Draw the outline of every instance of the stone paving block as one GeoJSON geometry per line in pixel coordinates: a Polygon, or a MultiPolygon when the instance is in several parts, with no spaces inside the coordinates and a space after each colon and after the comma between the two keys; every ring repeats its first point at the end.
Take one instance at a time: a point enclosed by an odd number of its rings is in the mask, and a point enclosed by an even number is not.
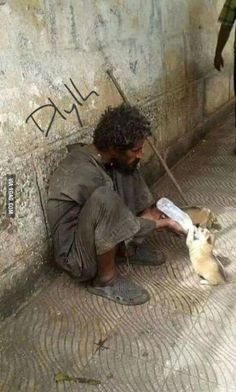
{"type": "Polygon", "coordinates": [[[205,317],[199,317],[199,318],[192,329],[188,340],[182,351],[182,352],[173,368],[175,369],[193,376],[205,381],[214,383],[224,388],[236,389],[235,375],[236,367],[236,355],[235,351],[236,343],[236,337],[234,334],[235,325],[223,325],[217,322],[217,320],[211,321],[205,317]]]}
{"type": "Polygon", "coordinates": [[[191,392],[189,391],[198,392],[231,392],[236,391],[233,389],[225,388],[218,385],[214,383],[207,382],[195,377],[182,373],[178,371],[173,371],[168,377],[162,390],[162,392],[191,392]]]}
{"type": "MultiPolygon", "coordinates": [[[[169,312],[181,312],[194,317],[198,315],[203,311],[204,305],[209,295],[211,289],[208,287],[200,286],[198,277],[194,273],[186,253],[185,256],[177,246],[172,252],[162,245],[161,244],[161,248],[165,253],[167,259],[166,263],[159,267],[132,267],[128,272],[131,277],[140,285],[144,285],[151,295],[150,303],[152,306],[161,305],[169,312]]],[[[127,268],[122,272],[127,273],[127,268]]]]}
{"type": "MultiPolygon", "coordinates": [[[[149,303],[138,308],[130,309],[119,321],[116,328],[112,331],[112,335],[109,336],[104,344],[104,350],[109,350],[110,355],[114,355],[119,352],[124,358],[134,357],[143,360],[152,361],[164,368],[170,368],[173,366],[181,352],[182,347],[188,336],[196,320],[195,318],[176,311],[169,310],[163,306],[165,304],[153,304],[149,303]]],[[[94,362],[91,360],[90,365],[94,362]]]]}
{"type": "Polygon", "coordinates": [[[235,310],[236,296],[236,284],[230,284],[226,283],[213,289],[208,299],[205,304],[204,308],[204,312],[200,317],[205,317],[211,321],[214,322],[222,328],[230,327],[232,332],[233,336],[236,336],[236,314],[235,310]]]}
{"type": "Polygon", "coordinates": [[[15,390],[30,391],[27,382],[31,385],[40,385],[40,391],[51,390],[54,374],[60,371],[72,375],[87,364],[99,346],[97,344],[107,336],[115,326],[118,321],[129,308],[120,306],[110,301],[105,301],[101,298],[89,295],[76,281],[64,274],[42,293],[42,297],[35,298],[31,304],[31,309],[27,316],[24,311],[20,313],[16,324],[9,323],[7,328],[1,336],[0,365],[0,381],[10,378],[12,385],[22,388],[15,390]],[[8,356],[12,357],[12,368],[5,360],[8,356]],[[41,374],[42,370],[45,375],[43,380],[41,374]]]}
{"type": "Polygon", "coordinates": [[[109,376],[109,381],[105,382],[101,389],[103,392],[113,391],[120,392],[145,391],[149,392],[154,391],[161,391],[165,377],[169,374],[169,370],[162,367],[154,361],[151,361],[146,358],[141,359],[133,357],[121,355],[120,353],[114,353],[111,358],[110,350],[103,350],[93,358],[92,362],[89,364],[89,368],[96,369],[97,374],[109,376]]]}

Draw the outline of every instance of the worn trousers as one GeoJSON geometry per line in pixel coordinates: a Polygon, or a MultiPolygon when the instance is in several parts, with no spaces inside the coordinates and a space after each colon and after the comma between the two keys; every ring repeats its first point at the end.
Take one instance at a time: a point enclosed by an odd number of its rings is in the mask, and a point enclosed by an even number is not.
{"type": "Polygon", "coordinates": [[[63,266],[70,274],[82,281],[93,279],[97,273],[97,255],[101,255],[107,252],[123,241],[131,240],[137,243],[141,243],[144,239],[155,227],[155,222],[138,217],[131,211],[116,192],[107,186],[103,186],[96,189],[85,203],[79,214],[78,224],[75,229],[74,236],[74,240],[67,259],[67,263],[63,266]]]}

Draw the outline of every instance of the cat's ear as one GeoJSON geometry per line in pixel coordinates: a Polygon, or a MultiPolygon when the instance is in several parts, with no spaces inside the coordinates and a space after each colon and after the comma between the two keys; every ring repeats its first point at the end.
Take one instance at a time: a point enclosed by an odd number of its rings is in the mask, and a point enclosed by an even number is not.
{"type": "Polygon", "coordinates": [[[212,234],[209,234],[207,238],[207,243],[211,245],[213,245],[214,241],[214,238],[212,234]]]}

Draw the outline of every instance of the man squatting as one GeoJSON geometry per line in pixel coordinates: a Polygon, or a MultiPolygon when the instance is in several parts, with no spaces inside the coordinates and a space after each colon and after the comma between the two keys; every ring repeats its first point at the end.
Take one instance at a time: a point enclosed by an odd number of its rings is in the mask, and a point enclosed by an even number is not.
{"type": "Polygon", "coordinates": [[[129,249],[134,253],[130,257],[130,262],[141,265],[159,265],[165,261],[164,256],[160,250],[150,250],[145,244],[145,239],[154,230],[169,229],[179,234],[183,232],[180,226],[174,221],[162,215],[155,206],[155,202],[138,168],[138,164],[143,155],[143,147],[146,137],[151,134],[149,121],[141,114],[137,108],[123,104],[115,108],[109,108],[102,116],[95,129],[92,144],[88,145],[75,144],[68,147],[69,153],[56,170],[50,179],[48,201],[48,216],[53,238],[55,263],[81,282],[88,281],[88,291],[96,295],[102,296],[121,304],[132,305],[142,304],[149,300],[149,292],[118,272],[117,263],[121,257],[124,244],[129,244],[129,249]]]}

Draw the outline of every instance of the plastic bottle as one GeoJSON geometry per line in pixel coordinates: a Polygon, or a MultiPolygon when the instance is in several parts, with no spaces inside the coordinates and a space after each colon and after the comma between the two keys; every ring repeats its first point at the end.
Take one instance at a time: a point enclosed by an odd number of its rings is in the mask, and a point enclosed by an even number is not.
{"type": "Polygon", "coordinates": [[[166,198],[162,198],[156,202],[156,207],[167,216],[172,219],[179,223],[183,228],[186,232],[187,231],[193,226],[193,223],[191,219],[188,214],[183,211],[173,203],[173,202],[166,198]]]}

